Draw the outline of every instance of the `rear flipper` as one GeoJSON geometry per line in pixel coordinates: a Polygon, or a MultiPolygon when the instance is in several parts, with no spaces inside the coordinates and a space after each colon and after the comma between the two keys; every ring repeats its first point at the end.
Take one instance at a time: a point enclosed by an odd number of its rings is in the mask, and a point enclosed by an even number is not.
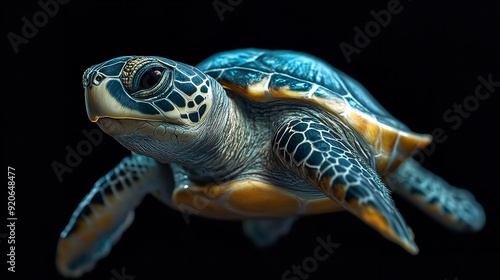
{"type": "Polygon", "coordinates": [[[91,191],[81,202],[73,214],[70,221],[61,234],[57,245],[56,267],[61,274],[67,277],[78,277],[93,268],[98,260],[106,256],[112,247],[119,239],[132,222],[134,217],[134,210],[140,203],[146,194],[154,192],[159,196],[166,187],[167,182],[165,167],[150,158],[138,155],[133,155],[123,159],[118,165],[97,181],[91,191]]]}
{"type": "Polygon", "coordinates": [[[444,225],[452,229],[459,231],[477,231],[483,228],[486,219],[483,207],[477,202],[472,194],[467,190],[454,187],[438,176],[427,170],[414,160],[410,159],[401,165],[386,181],[388,186],[397,193],[404,197],[435,219],[444,225]]]}
{"type": "Polygon", "coordinates": [[[242,222],[243,228],[244,233],[251,239],[256,246],[261,247],[266,247],[272,245],[282,236],[288,234],[297,218],[295,216],[290,218],[276,219],[246,220],[242,222]]]}

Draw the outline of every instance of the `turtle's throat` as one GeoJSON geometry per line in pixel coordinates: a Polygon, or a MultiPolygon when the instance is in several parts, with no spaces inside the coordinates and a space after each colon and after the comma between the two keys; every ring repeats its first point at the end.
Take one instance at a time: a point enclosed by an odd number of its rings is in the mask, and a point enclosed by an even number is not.
{"type": "Polygon", "coordinates": [[[251,143],[253,137],[248,133],[252,133],[251,124],[245,117],[240,108],[233,99],[229,98],[226,94],[222,94],[215,97],[221,99],[213,103],[219,105],[211,111],[210,120],[206,120],[211,124],[206,126],[204,143],[211,143],[208,145],[202,145],[196,157],[196,161],[191,166],[184,166],[190,172],[192,180],[206,182],[211,181],[217,183],[226,182],[236,177],[241,172],[248,161],[254,158],[256,150],[251,143]]]}

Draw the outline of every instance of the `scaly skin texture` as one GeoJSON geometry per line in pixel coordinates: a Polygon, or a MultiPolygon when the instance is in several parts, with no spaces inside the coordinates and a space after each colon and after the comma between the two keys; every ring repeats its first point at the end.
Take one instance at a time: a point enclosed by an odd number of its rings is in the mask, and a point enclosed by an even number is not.
{"type": "Polygon", "coordinates": [[[166,169],[156,161],[148,157],[137,155],[133,155],[123,159],[119,164],[96,182],[90,192],[82,201],[74,212],[69,223],[61,234],[57,247],[56,266],[60,273],[67,277],[78,277],[93,268],[97,261],[108,254],[112,246],[117,242],[133,221],[135,208],[140,204],[145,195],[157,191],[168,188],[168,182],[166,169]]]}
{"type": "Polygon", "coordinates": [[[220,157],[225,159],[223,168],[216,168],[205,166],[195,169],[188,167],[178,167],[177,173],[183,172],[187,175],[178,190],[174,198],[177,205],[192,207],[197,196],[209,202],[198,214],[214,217],[218,215],[232,218],[259,217],[283,217],[283,212],[289,215],[304,214],[299,211],[305,207],[301,197],[307,197],[306,189],[313,187],[319,193],[325,195],[367,223],[389,239],[399,244],[412,253],[418,252],[407,226],[393,203],[388,191],[374,171],[373,156],[366,151],[357,149],[359,141],[350,129],[339,123],[333,123],[329,126],[319,121],[314,115],[322,116],[322,112],[312,113],[304,108],[300,109],[288,104],[286,108],[293,108],[292,114],[280,109],[283,103],[278,102],[272,106],[268,104],[239,104],[241,98],[234,96],[230,103],[234,107],[230,109],[231,115],[226,127],[233,133],[230,142],[222,142],[223,148],[218,150],[220,157]],[[242,206],[252,199],[237,198],[242,189],[234,188],[238,183],[240,187],[251,188],[253,193],[261,193],[263,199],[276,197],[276,202],[283,206],[282,211],[272,210],[273,200],[267,201],[268,206],[253,202],[254,207],[242,206]],[[273,185],[279,190],[290,190],[299,197],[284,199],[289,195],[284,192],[279,196],[269,191],[265,183],[273,185]],[[219,178],[228,173],[234,175],[229,181],[219,178]],[[246,185],[235,182],[242,182],[249,177],[255,182],[246,181],[246,185]],[[203,184],[207,184],[206,189],[201,188],[203,184]],[[249,148],[241,145],[254,145],[249,148]],[[252,139],[251,143],[245,140],[252,139]]]}
{"type": "Polygon", "coordinates": [[[467,190],[458,188],[451,185],[442,178],[434,174],[422,167],[419,163],[412,159],[408,159],[394,172],[384,180],[390,188],[411,202],[441,224],[453,230],[467,232],[480,230],[484,225],[486,221],[483,207],[475,200],[473,195],[467,190]]]}
{"type": "Polygon", "coordinates": [[[185,213],[186,209],[195,210],[189,213],[215,218],[242,219],[244,232],[258,245],[270,245],[287,232],[298,215],[332,212],[347,210],[387,238],[413,254],[418,252],[411,231],[397,210],[380,176],[389,186],[442,223],[458,230],[481,230],[485,220],[483,209],[468,192],[453,187],[409,158],[413,151],[426,146],[431,140],[429,135],[415,133],[388,113],[361,84],[323,61],[308,54],[283,50],[244,49],[218,53],[195,67],[160,57],[123,56],[89,67],[82,76],[89,119],[133,153],[100,179],[86,198],[81,202],[59,240],[57,268],[64,276],[79,276],[102,258],[131,222],[134,209],[146,194],[153,194],[167,205],[185,213]]]}
{"type": "Polygon", "coordinates": [[[274,139],[274,153],[281,161],[285,167],[294,172],[306,180],[312,185],[321,190],[324,194],[344,207],[349,211],[377,230],[388,239],[399,244],[409,252],[413,254],[418,253],[418,249],[404,220],[397,210],[387,190],[373,169],[345,139],[328,127],[315,119],[309,118],[299,118],[291,121],[283,125],[278,131],[274,139]]]}

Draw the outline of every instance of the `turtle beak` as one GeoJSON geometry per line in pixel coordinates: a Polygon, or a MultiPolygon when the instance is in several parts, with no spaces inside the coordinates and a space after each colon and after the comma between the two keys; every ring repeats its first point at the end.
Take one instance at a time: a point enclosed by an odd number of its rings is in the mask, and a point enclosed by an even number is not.
{"type": "Polygon", "coordinates": [[[96,98],[91,98],[90,90],[89,88],[85,88],[85,97],[86,109],[89,120],[93,122],[97,122],[99,118],[99,114],[97,112],[96,107],[97,107],[95,102],[94,99],[96,98]]]}
{"type": "Polygon", "coordinates": [[[117,102],[112,99],[109,93],[105,90],[106,86],[106,77],[100,74],[95,70],[96,66],[93,66],[85,71],[82,82],[83,84],[86,108],[87,114],[89,119],[93,122],[98,122],[99,118],[106,117],[116,117],[120,115],[116,108],[118,109],[117,102]]]}
{"type": "Polygon", "coordinates": [[[123,115],[123,109],[111,96],[107,91],[103,90],[106,87],[102,86],[94,86],[90,87],[85,87],[85,99],[87,114],[89,119],[93,122],[97,122],[101,118],[107,117],[112,118],[120,118],[119,116],[123,115]]]}
{"type": "MultiPolygon", "coordinates": [[[[90,121],[95,122],[102,118],[123,119],[133,119],[151,121],[164,121],[164,117],[160,114],[145,114],[133,109],[128,108],[119,102],[119,101],[109,90],[106,84],[114,79],[105,77],[102,80],[99,85],[92,85],[84,87],[85,91],[85,99],[87,114],[90,121]]],[[[125,96],[125,93],[121,93],[122,96],[125,96]]]]}

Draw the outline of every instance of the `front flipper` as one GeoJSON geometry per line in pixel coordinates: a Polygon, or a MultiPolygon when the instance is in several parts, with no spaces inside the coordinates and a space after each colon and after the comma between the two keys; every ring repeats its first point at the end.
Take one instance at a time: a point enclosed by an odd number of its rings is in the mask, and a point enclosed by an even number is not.
{"type": "Polygon", "coordinates": [[[243,230],[246,235],[252,240],[255,245],[261,247],[265,247],[269,246],[273,244],[282,236],[287,234],[291,229],[297,217],[291,217],[289,218],[275,219],[264,219],[246,220],[242,222],[243,230]]]}
{"type": "Polygon", "coordinates": [[[350,144],[337,133],[325,125],[311,118],[301,118],[285,124],[277,132],[274,139],[274,153],[289,170],[297,174],[337,203],[375,229],[385,237],[399,245],[412,254],[418,254],[418,249],[413,240],[411,231],[396,208],[391,198],[388,190],[381,181],[376,173],[350,144]]]}
{"type": "Polygon", "coordinates": [[[453,186],[440,177],[427,170],[414,160],[410,158],[398,168],[390,177],[386,179],[388,186],[393,190],[407,199],[442,224],[452,229],[459,231],[478,231],[484,226],[486,218],[483,207],[478,203],[470,192],[464,189],[460,189],[453,186]]]}
{"type": "Polygon", "coordinates": [[[59,272],[66,277],[78,277],[93,268],[98,260],[106,256],[112,247],[119,239],[132,222],[134,217],[134,210],[140,203],[146,194],[166,188],[167,180],[165,176],[165,167],[150,158],[138,155],[133,155],[123,159],[118,165],[97,181],[90,192],[81,202],[73,214],[69,223],[61,233],[57,248],[56,265],[59,272]]]}

